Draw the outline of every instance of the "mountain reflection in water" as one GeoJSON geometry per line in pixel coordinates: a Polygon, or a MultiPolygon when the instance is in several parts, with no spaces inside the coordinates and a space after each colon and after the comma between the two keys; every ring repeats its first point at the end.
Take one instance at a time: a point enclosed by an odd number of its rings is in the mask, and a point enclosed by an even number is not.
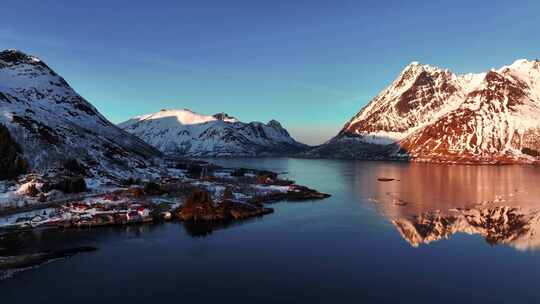
{"type": "Polygon", "coordinates": [[[503,206],[494,208],[478,209],[462,209],[452,210],[446,214],[439,212],[428,212],[409,218],[397,218],[392,221],[402,236],[406,240],[414,247],[449,237],[456,233],[478,234],[484,237],[490,245],[505,244],[520,250],[537,250],[540,246],[540,238],[538,237],[540,217],[538,211],[524,210],[520,208],[503,206]]]}
{"type": "Polygon", "coordinates": [[[519,250],[540,250],[540,189],[537,185],[540,180],[540,170],[533,166],[442,166],[421,164],[387,165],[373,166],[373,170],[357,170],[357,189],[364,195],[369,192],[369,200],[373,202],[377,210],[392,222],[404,239],[414,247],[447,238],[457,233],[475,234],[480,235],[491,245],[504,244],[519,250]],[[377,181],[380,177],[396,179],[393,181],[377,181]]]}

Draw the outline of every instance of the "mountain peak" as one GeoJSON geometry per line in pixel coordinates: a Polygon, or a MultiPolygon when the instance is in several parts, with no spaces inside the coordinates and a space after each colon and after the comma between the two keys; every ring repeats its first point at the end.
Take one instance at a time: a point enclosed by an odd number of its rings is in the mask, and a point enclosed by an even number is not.
{"type": "Polygon", "coordinates": [[[409,69],[416,68],[423,66],[420,62],[416,61],[413,61],[409,63],[405,68],[405,70],[409,69]]]}
{"type": "Polygon", "coordinates": [[[273,119],[271,120],[267,123],[267,125],[275,128],[279,128],[279,129],[283,128],[281,124],[276,120],[273,119]]]}
{"type": "Polygon", "coordinates": [[[218,120],[231,122],[238,121],[237,119],[233,117],[228,115],[227,113],[221,112],[222,113],[217,113],[213,115],[214,118],[218,120]]]}
{"type": "Polygon", "coordinates": [[[423,64],[417,61],[412,61],[403,69],[403,73],[404,72],[412,70],[417,70],[431,72],[444,70],[444,69],[434,66],[427,64],[423,64]]]}
{"type": "Polygon", "coordinates": [[[407,66],[393,83],[379,94],[344,126],[342,130],[322,151],[341,152],[347,156],[349,152],[349,145],[345,144],[349,140],[359,143],[380,145],[391,144],[398,150],[391,155],[424,161],[457,162],[540,162],[540,124],[538,120],[540,114],[540,60],[518,59],[510,65],[482,73],[474,74],[456,75],[448,70],[413,62],[407,66]]]}
{"type": "Polygon", "coordinates": [[[422,64],[416,61],[413,61],[405,67],[394,82],[392,87],[390,89],[400,90],[403,89],[407,89],[411,84],[412,86],[419,77],[427,78],[439,77],[443,76],[444,77],[453,75],[449,70],[445,70],[437,67],[426,64],[422,64]]]}
{"type": "Polygon", "coordinates": [[[285,155],[305,150],[306,146],[295,141],[286,130],[282,128],[278,121],[272,120],[267,124],[256,122],[244,123],[223,112],[212,115],[201,115],[185,109],[183,110],[169,110],[137,117],[120,124],[119,127],[141,138],[166,154],[188,156],[246,156],[269,155],[285,155]]]}
{"type": "Polygon", "coordinates": [[[1,51],[0,52],[0,60],[10,63],[36,63],[41,62],[41,60],[35,56],[29,55],[17,49],[8,49],[1,51]]]}
{"type": "Polygon", "coordinates": [[[532,70],[540,70],[540,61],[537,59],[533,60],[525,59],[519,59],[515,61],[510,65],[506,66],[504,66],[497,70],[500,73],[502,73],[510,71],[523,72],[527,73],[532,70]]]}
{"type": "Polygon", "coordinates": [[[68,83],[38,58],[15,49],[0,51],[0,123],[8,129],[16,142],[20,145],[30,169],[38,172],[52,168],[68,159],[79,159],[84,166],[92,167],[90,175],[105,173],[118,176],[132,172],[143,172],[142,167],[148,165],[151,158],[160,154],[157,150],[119,129],[106,119],[87,101],[70,87],[68,83]]]}
{"type": "Polygon", "coordinates": [[[526,64],[533,63],[533,61],[529,61],[529,60],[525,58],[523,58],[515,60],[513,64],[512,65],[512,66],[517,65],[521,65],[526,64]]]}

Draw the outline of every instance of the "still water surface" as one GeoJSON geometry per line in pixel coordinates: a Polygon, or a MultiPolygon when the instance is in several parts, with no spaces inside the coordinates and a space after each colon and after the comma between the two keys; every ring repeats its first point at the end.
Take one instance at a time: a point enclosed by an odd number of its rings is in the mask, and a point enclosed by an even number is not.
{"type": "Polygon", "coordinates": [[[217,229],[204,236],[196,235],[190,228],[178,223],[98,229],[90,231],[46,232],[34,236],[36,245],[45,248],[85,245],[97,246],[99,250],[16,274],[13,278],[0,282],[0,303],[106,303],[110,302],[153,303],[196,300],[200,303],[232,302],[281,303],[539,303],[540,297],[537,287],[540,281],[540,241],[536,237],[540,205],[540,168],[529,166],[479,167],[473,166],[445,166],[400,163],[269,158],[220,160],[214,161],[225,166],[240,166],[285,172],[299,183],[334,195],[325,201],[274,204],[275,214],[217,229]],[[378,181],[378,177],[395,178],[389,182],[378,181]]]}

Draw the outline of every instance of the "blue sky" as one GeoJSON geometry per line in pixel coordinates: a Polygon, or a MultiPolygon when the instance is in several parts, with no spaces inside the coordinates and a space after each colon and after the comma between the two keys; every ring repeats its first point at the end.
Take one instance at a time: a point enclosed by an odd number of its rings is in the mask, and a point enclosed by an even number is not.
{"type": "Polygon", "coordinates": [[[332,136],[365,104],[392,81],[409,62],[417,61],[447,68],[459,73],[478,72],[508,64],[519,58],[540,58],[540,1],[321,1],[280,1],[237,0],[219,1],[91,1],[3,0],[0,22],[0,48],[17,48],[42,58],[106,116],[114,122],[120,122],[133,116],[157,111],[163,108],[189,108],[199,113],[210,114],[224,111],[245,121],[278,119],[297,139],[311,144],[323,142],[332,136]]]}

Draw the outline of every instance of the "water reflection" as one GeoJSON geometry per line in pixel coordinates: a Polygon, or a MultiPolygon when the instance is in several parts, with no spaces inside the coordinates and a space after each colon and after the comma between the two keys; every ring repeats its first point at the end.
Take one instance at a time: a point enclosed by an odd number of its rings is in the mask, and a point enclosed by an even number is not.
{"type": "Polygon", "coordinates": [[[194,238],[205,237],[212,235],[214,232],[251,223],[262,220],[262,217],[254,217],[256,218],[243,219],[243,220],[216,222],[180,222],[183,228],[188,235],[194,238]]]}
{"type": "Polygon", "coordinates": [[[452,210],[448,213],[434,212],[427,212],[413,217],[393,219],[392,222],[398,230],[403,238],[409,242],[413,247],[417,247],[421,244],[429,244],[434,241],[447,238],[458,232],[463,233],[481,235],[490,245],[505,244],[520,250],[536,250],[540,248],[539,228],[540,212],[520,208],[501,206],[502,207],[461,209],[452,210]]]}
{"type": "Polygon", "coordinates": [[[12,256],[37,252],[64,249],[84,245],[94,245],[98,246],[109,239],[133,240],[147,237],[152,237],[153,233],[166,229],[164,226],[169,225],[178,225],[189,236],[193,238],[206,237],[212,235],[215,231],[227,229],[262,220],[263,219],[258,217],[236,221],[204,223],[191,223],[193,222],[141,224],[123,226],[97,227],[86,229],[82,228],[76,229],[49,229],[25,231],[0,235],[0,256],[12,256]]]}
{"type": "Polygon", "coordinates": [[[457,233],[475,234],[480,235],[491,245],[505,244],[520,250],[540,250],[540,223],[540,186],[540,170],[532,166],[443,166],[423,164],[388,164],[382,163],[370,166],[359,164],[355,181],[358,193],[372,202],[378,211],[390,220],[405,240],[414,247],[447,238],[457,233]],[[386,182],[377,181],[381,177],[396,179],[386,182]]]}

